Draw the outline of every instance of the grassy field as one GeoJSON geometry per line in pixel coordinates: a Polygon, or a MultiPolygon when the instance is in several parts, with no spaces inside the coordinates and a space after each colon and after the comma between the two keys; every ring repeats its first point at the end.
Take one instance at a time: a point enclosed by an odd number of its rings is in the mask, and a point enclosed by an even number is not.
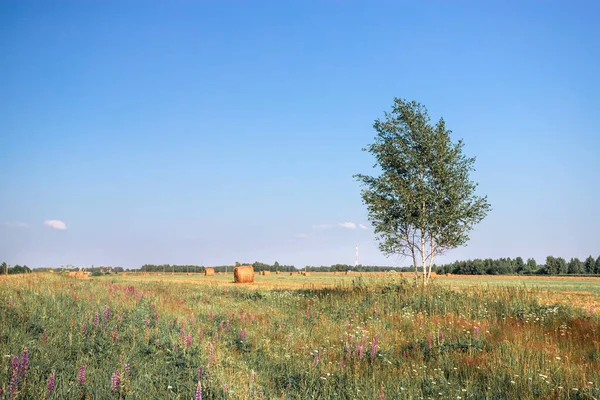
{"type": "Polygon", "coordinates": [[[252,399],[365,399],[432,398],[475,399],[600,398],[600,317],[596,307],[599,279],[576,279],[439,277],[426,291],[400,276],[385,275],[354,276],[327,274],[257,276],[255,284],[233,285],[231,276],[168,275],[162,276],[109,276],[79,280],[53,274],[31,274],[0,279],[0,398],[57,399],[85,398],[96,399],[252,399]]]}

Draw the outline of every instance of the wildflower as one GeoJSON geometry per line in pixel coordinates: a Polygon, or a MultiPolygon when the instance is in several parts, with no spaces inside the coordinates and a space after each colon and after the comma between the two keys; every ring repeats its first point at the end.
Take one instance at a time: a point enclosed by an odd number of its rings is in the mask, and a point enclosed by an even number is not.
{"type": "Polygon", "coordinates": [[[127,362],[124,366],[126,376],[130,376],[130,364],[128,363],[127,362]]]}
{"type": "Polygon", "coordinates": [[[247,332],[246,329],[244,329],[239,332],[238,336],[240,340],[246,340],[247,336],[247,332]]]}
{"type": "Polygon", "coordinates": [[[148,327],[149,327],[150,323],[149,321],[149,317],[150,316],[146,315],[144,321],[145,326],[148,327]]]}
{"type": "Polygon", "coordinates": [[[18,386],[19,372],[20,367],[19,358],[18,356],[13,356],[11,360],[11,376],[9,386],[9,398],[12,398],[13,392],[14,394],[18,386]]]}
{"type": "Polygon", "coordinates": [[[82,364],[79,369],[77,377],[78,383],[81,387],[82,386],[85,384],[86,377],[85,372],[86,374],[86,366],[83,364],[82,364]]]}
{"type": "Polygon", "coordinates": [[[444,339],[443,333],[441,330],[439,333],[439,342],[443,342],[443,337],[444,339]]]}
{"type": "Polygon", "coordinates": [[[195,396],[195,400],[202,400],[202,387],[200,382],[198,382],[198,383],[195,396]]]}
{"type": "Polygon", "coordinates": [[[81,331],[83,336],[84,335],[85,335],[87,331],[87,324],[83,323],[82,326],[81,331]]]}
{"type": "Polygon", "coordinates": [[[209,364],[210,364],[214,363],[215,359],[214,348],[211,342],[209,342],[208,345],[208,360],[209,364]]]}
{"type": "Polygon", "coordinates": [[[42,343],[45,344],[46,344],[47,340],[47,334],[45,329],[42,334],[42,343]]]}
{"type": "Polygon", "coordinates": [[[225,393],[228,393],[229,389],[228,391],[228,385],[226,383],[223,385],[223,389],[225,393]]]}
{"type": "Polygon", "coordinates": [[[375,361],[374,360],[376,356],[378,347],[377,344],[377,336],[376,334],[373,338],[371,349],[371,361],[375,361]]]}
{"type": "Polygon", "coordinates": [[[99,316],[98,312],[95,312],[93,320],[93,324],[95,328],[98,326],[99,322],[99,316]]]}
{"type": "Polygon", "coordinates": [[[55,377],[53,373],[51,373],[48,379],[47,386],[48,393],[49,391],[51,394],[54,390],[55,386],[55,377]]]}
{"type": "Polygon", "coordinates": [[[29,356],[28,349],[24,347],[23,353],[22,351],[20,362],[19,375],[24,376],[25,376],[29,366],[29,356]]]}
{"type": "Polygon", "coordinates": [[[475,326],[474,329],[475,337],[477,338],[479,336],[480,332],[480,328],[479,326],[475,326]]]}
{"type": "Polygon", "coordinates": [[[103,313],[103,317],[106,321],[110,319],[111,314],[111,310],[109,306],[105,305],[103,313]]]}
{"type": "Polygon", "coordinates": [[[119,370],[116,370],[115,373],[112,374],[111,379],[111,390],[114,392],[119,392],[120,390],[121,383],[120,374],[119,370]]]}
{"type": "Polygon", "coordinates": [[[191,333],[186,336],[185,341],[186,348],[190,348],[192,344],[192,340],[193,338],[191,333]]]}
{"type": "Polygon", "coordinates": [[[118,334],[118,327],[119,326],[115,325],[112,332],[112,339],[113,343],[118,342],[119,339],[118,334]]]}
{"type": "Polygon", "coordinates": [[[10,307],[11,309],[14,305],[12,296],[10,296],[8,302],[9,309],[10,307]]]}

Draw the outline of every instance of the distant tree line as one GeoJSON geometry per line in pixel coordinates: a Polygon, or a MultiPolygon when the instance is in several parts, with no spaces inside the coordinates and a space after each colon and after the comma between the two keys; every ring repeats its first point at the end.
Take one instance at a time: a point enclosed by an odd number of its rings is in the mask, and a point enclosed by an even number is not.
{"type": "Polygon", "coordinates": [[[391,270],[400,272],[401,271],[407,271],[412,270],[406,267],[402,268],[387,266],[367,266],[359,264],[358,266],[346,264],[336,264],[329,266],[305,266],[306,271],[311,272],[342,272],[346,271],[367,272],[386,272],[391,270]]]}
{"type": "MultiPolygon", "coordinates": [[[[292,265],[282,265],[275,261],[274,264],[269,264],[257,261],[253,263],[243,263],[237,262],[233,265],[210,266],[217,272],[232,272],[236,266],[245,265],[252,265],[255,271],[267,270],[272,272],[279,271],[287,272],[296,271],[296,267],[292,265]]],[[[200,265],[178,265],[164,264],[158,265],[150,264],[146,264],[141,267],[141,272],[167,272],[204,273],[206,266],[200,265]]]]}
{"type": "Polygon", "coordinates": [[[545,264],[538,265],[534,259],[530,257],[525,263],[521,257],[512,258],[486,259],[478,259],[462,261],[456,261],[452,263],[434,267],[434,271],[438,273],[442,273],[478,275],[500,275],[523,274],[550,275],[600,275],[600,255],[596,260],[591,255],[583,262],[577,258],[571,258],[568,262],[562,257],[547,256],[545,264]]]}
{"type": "Polygon", "coordinates": [[[141,272],[178,272],[203,273],[205,268],[204,266],[196,265],[180,265],[162,264],[158,265],[152,264],[144,264],[141,268],[141,272]]]}
{"type": "Polygon", "coordinates": [[[33,271],[26,265],[22,265],[24,266],[18,265],[18,264],[12,267],[9,267],[6,262],[3,262],[0,266],[0,275],[7,274],[19,274],[30,273],[33,271]]]}

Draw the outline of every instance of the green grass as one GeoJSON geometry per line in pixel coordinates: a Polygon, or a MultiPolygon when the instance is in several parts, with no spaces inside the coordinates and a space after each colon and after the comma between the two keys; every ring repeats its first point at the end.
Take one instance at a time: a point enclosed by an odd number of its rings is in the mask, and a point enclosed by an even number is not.
{"type": "Polygon", "coordinates": [[[517,277],[494,277],[484,276],[473,278],[466,278],[457,276],[449,278],[444,277],[437,280],[441,284],[447,284],[460,287],[479,286],[506,287],[523,287],[544,290],[576,292],[586,292],[600,294],[600,278],[586,279],[573,278],[547,277],[517,277]]]}
{"type": "Polygon", "coordinates": [[[20,374],[12,398],[192,399],[198,386],[198,368],[202,368],[201,382],[203,399],[345,399],[450,398],[477,399],[598,398],[600,394],[600,321],[595,311],[538,301],[539,292],[518,287],[493,288],[484,286],[453,291],[441,280],[425,290],[397,277],[364,278],[343,276],[301,276],[276,275],[258,277],[255,285],[233,285],[230,276],[116,276],[79,280],[51,274],[34,274],[0,280],[0,398],[10,398],[11,357],[29,351],[29,368],[20,374]],[[111,390],[111,377],[119,369],[122,384],[111,390]],[[53,393],[47,390],[47,379],[53,372],[56,383],[53,393]],[[78,383],[79,366],[86,365],[86,382],[78,383]],[[98,325],[93,323],[98,312],[98,325]]]}

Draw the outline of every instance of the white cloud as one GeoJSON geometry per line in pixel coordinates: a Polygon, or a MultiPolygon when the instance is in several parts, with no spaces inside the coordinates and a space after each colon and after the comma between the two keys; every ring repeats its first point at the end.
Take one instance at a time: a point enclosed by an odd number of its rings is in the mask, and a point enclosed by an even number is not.
{"type": "Polygon", "coordinates": [[[27,228],[30,226],[26,223],[22,222],[5,222],[5,225],[10,227],[27,228]]]}
{"type": "Polygon", "coordinates": [[[44,221],[44,224],[54,229],[59,230],[66,230],[67,228],[66,224],[62,221],[58,220],[48,220],[44,221]]]}
{"type": "Polygon", "coordinates": [[[329,229],[333,227],[333,225],[331,224],[316,224],[318,225],[313,225],[312,228],[317,229],[329,229]]]}
{"type": "Polygon", "coordinates": [[[296,238],[305,239],[303,238],[307,238],[310,236],[304,233],[300,233],[296,235],[296,238]]]}
{"type": "Polygon", "coordinates": [[[356,224],[352,222],[343,222],[338,224],[340,226],[347,229],[354,229],[356,228],[356,224]]]}
{"type": "Polygon", "coordinates": [[[361,229],[368,230],[369,228],[363,224],[359,224],[359,226],[361,229]]]}

